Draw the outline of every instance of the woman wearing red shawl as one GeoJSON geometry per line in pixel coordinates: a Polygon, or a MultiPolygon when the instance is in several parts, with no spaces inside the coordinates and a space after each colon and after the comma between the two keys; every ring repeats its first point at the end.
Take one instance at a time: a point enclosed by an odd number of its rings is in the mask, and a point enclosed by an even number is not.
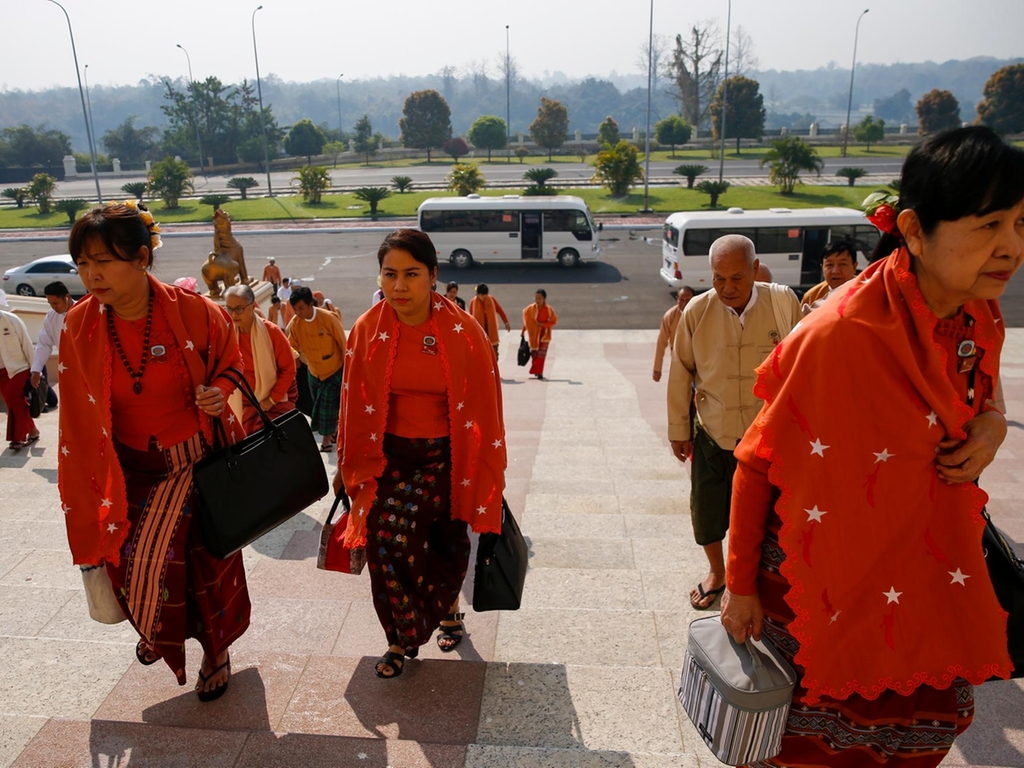
{"type": "Polygon", "coordinates": [[[506,458],[499,373],[490,343],[482,329],[454,304],[430,289],[437,276],[436,250],[427,235],[414,230],[397,230],[387,236],[377,252],[384,299],[357,320],[348,337],[339,434],[339,472],[335,479],[336,491],[346,488],[352,497],[352,511],[344,539],[331,544],[366,548],[374,604],[390,648],[374,668],[378,677],[389,678],[402,674],[405,658],[416,658],[420,646],[440,627],[437,642],[442,651],[452,651],[464,634],[458,596],[467,571],[470,548],[467,525],[477,532],[500,532],[506,458]]]}
{"type": "Polygon", "coordinates": [[[546,358],[552,335],[552,329],[557,323],[557,315],[554,310],[547,302],[547,292],[543,289],[538,289],[535,293],[535,302],[523,309],[523,327],[522,334],[527,336],[532,359],[529,373],[539,380],[544,380],[543,374],[546,358]]]}
{"type": "Polygon", "coordinates": [[[234,387],[220,375],[229,367],[241,368],[241,357],[227,313],[203,297],[177,287],[162,284],[149,274],[160,231],[145,207],[130,202],[109,204],[86,213],[72,228],[68,245],[89,295],[67,312],[60,347],[60,425],[59,486],[73,559],[85,570],[104,566],[123,611],[141,637],[135,653],[144,666],[162,659],[185,685],[185,638],[196,637],[205,651],[195,690],[201,701],[211,701],[226,692],[230,670],[228,647],[248,628],[250,607],[240,552],[220,562],[205,552],[198,526],[192,525],[192,467],[212,443],[212,419],[220,419],[231,441],[242,435],[235,416],[225,404],[234,387]]]}
{"type": "Polygon", "coordinates": [[[887,256],[876,262],[802,322],[758,370],[757,393],[766,401],[760,414],[737,447],[730,548],[722,623],[737,641],[763,634],[794,662],[799,680],[780,754],[762,765],[858,768],[883,764],[922,768],[937,766],[973,717],[973,685],[1011,674],[1005,618],[989,579],[981,544],[985,494],[974,482],[992,460],[1008,429],[996,395],[1003,330],[998,300],[1024,256],[1024,152],[1005,144],[987,128],[971,127],[933,136],[909,152],[901,175],[898,218],[878,210],[871,219],[886,230],[881,244],[887,256]]]}

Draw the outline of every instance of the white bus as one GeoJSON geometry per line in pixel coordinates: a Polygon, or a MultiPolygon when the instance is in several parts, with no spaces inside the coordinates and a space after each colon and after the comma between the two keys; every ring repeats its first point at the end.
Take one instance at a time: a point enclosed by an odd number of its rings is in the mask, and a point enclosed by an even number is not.
{"type": "Polygon", "coordinates": [[[661,276],[674,290],[686,285],[698,290],[709,289],[712,283],[708,255],[711,244],[719,237],[728,234],[742,234],[754,242],[757,256],[771,271],[774,282],[796,288],[808,288],[822,281],[822,252],[831,240],[849,236],[859,244],[858,267],[863,268],[881,233],[858,210],[834,207],[815,209],[774,208],[766,210],[748,210],[733,208],[723,211],[680,212],[670,215],[664,224],[661,276]]]}
{"type": "Polygon", "coordinates": [[[574,267],[584,258],[597,258],[601,255],[598,232],[586,203],[581,199],[573,196],[525,197],[514,195],[487,197],[472,194],[465,197],[428,198],[418,208],[418,228],[429,235],[436,248],[439,260],[447,259],[457,268],[466,268],[478,261],[556,258],[564,267],[574,267]]]}

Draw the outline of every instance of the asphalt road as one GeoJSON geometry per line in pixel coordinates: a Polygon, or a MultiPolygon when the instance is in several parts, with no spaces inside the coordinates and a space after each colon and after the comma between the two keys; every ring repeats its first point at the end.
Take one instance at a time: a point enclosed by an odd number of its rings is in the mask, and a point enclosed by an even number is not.
{"type": "MultiPolygon", "coordinates": [[[[479,264],[466,271],[442,264],[438,283],[457,280],[462,287],[459,295],[469,300],[474,284],[485,282],[508,313],[516,329],[521,309],[532,302],[535,290],[543,286],[559,315],[559,326],[566,329],[657,329],[663,312],[674,302],[667,285],[659,278],[660,240],[630,239],[627,232],[606,233],[602,240],[603,258],[568,270],[553,262],[520,262],[479,264]]],[[[325,293],[341,310],[347,327],[368,308],[377,283],[376,249],[383,237],[378,233],[325,234],[319,233],[247,235],[239,232],[249,270],[259,275],[268,256],[275,256],[283,273],[325,293]]],[[[167,282],[186,275],[200,279],[200,268],[213,244],[211,240],[192,237],[165,237],[163,247],[156,252],[156,275],[167,282]]],[[[64,252],[59,243],[0,242],[0,272],[38,257],[64,252]]],[[[1024,327],[1024,275],[1017,275],[1003,298],[1003,309],[1008,327],[1024,327]]]]}
{"type": "MultiPolygon", "coordinates": [[[[448,164],[413,166],[392,166],[382,162],[374,162],[370,168],[330,169],[334,187],[389,186],[394,175],[407,175],[417,184],[441,184],[449,170],[448,164]]],[[[902,158],[884,157],[826,158],[822,178],[832,178],[839,168],[847,166],[861,167],[873,174],[899,175],[902,165],[902,158]]],[[[234,175],[250,175],[260,183],[252,194],[265,194],[267,175],[253,172],[244,174],[216,174],[208,176],[196,176],[194,181],[197,194],[228,191],[224,185],[234,175]]],[[[482,171],[489,182],[522,182],[524,171],[530,167],[514,161],[511,165],[503,163],[482,164],[482,171]]],[[[88,175],[60,182],[58,192],[60,197],[95,198],[95,187],[92,177],[88,175]]],[[[761,168],[756,159],[727,160],[724,169],[724,177],[768,177],[768,167],[761,168]]],[[[587,181],[592,178],[594,170],[591,164],[558,162],[552,166],[559,171],[558,181],[587,181]]],[[[117,177],[99,177],[104,199],[121,194],[121,186],[127,182],[145,180],[144,175],[117,177]]],[[[680,158],[671,162],[651,162],[651,180],[662,178],[681,182],[681,177],[673,176],[672,170],[679,165],[698,161],[680,158]]],[[[293,193],[294,171],[276,171],[271,173],[271,182],[276,192],[293,193]]],[[[717,175],[717,162],[709,160],[699,161],[710,168],[709,175],[717,175]]]]}

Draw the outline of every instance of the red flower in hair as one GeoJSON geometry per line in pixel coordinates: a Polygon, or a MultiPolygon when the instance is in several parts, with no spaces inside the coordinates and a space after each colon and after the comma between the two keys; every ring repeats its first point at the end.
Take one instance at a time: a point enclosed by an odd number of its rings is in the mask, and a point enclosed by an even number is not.
{"type": "Polygon", "coordinates": [[[881,231],[887,234],[899,235],[897,220],[899,209],[899,200],[898,196],[883,192],[875,192],[867,197],[862,204],[867,219],[881,231]]]}

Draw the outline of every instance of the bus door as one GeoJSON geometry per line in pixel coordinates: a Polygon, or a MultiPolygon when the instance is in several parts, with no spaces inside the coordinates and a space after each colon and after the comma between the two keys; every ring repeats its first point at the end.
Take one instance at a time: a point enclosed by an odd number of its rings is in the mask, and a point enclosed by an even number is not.
{"type": "Polygon", "coordinates": [[[815,228],[808,226],[803,229],[803,257],[801,263],[800,284],[804,286],[814,286],[822,281],[822,270],[823,254],[828,242],[829,232],[828,228],[815,228]]]}
{"type": "Polygon", "coordinates": [[[522,216],[521,259],[541,259],[541,211],[523,211],[522,216]]]}

